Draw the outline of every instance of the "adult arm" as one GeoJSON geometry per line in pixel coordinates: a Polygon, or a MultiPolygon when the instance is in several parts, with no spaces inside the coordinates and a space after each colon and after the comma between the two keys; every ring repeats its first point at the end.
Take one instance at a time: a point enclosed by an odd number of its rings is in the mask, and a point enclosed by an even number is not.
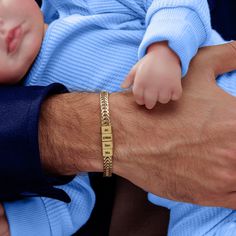
{"type": "MultiPolygon", "coordinates": [[[[115,93],[110,96],[110,106],[113,125],[115,146],[114,163],[114,173],[120,175],[146,190],[160,196],[181,201],[186,201],[206,205],[213,205],[236,208],[235,192],[236,186],[236,151],[235,147],[236,137],[236,112],[234,108],[236,104],[236,100],[215,85],[215,79],[218,74],[230,71],[236,68],[235,42],[226,45],[203,48],[193,61],[188,74],[184,82],[184,94],[180,101],[173,103],[168,106],[159,106],[152,111],[148,111],[134,103],[132,95],[128,93],[115,93]]],[[[73,174],[79,171],[102,171],[100,132],[99,98],[98,94],[78,93],[72,93],[51,97],[43,105],[40,122],[40,141],[41,159],[46,171],[57,175],[66,174],[73,174]]]]}
{"type": "MultiPolygon", "coordinates": [[[[235,154],[234,144],[236,140],[234,129],[236,120],[234,108],[235,99],[222,91],[214,84],[215,75],[235,69],[235,52],[233,48],[235,42],[227,45],[204,48],[193,61],[192,65],[184,84],[184,96],[180,101],[169,106],[160,106],[149,112],[134,103],[132,95],[128,93],[115,93],[110,96],[111,110],[115,139],[114,172],[128,179],[148,191],[155,193],[160,196],[172,198],[180,201],[187,200],[204,204],[214,204],[235,207],[233,197],[228,196],[229,201],[219,202],[215,199],[226,193],[231,192],[234,187],[235,172],[234,168],[235,154]],[[169,176],[170,165],[174,169],[171,173],[173,178],[169,176]]],[[[38,120],[37,115],[42,101],[45,97],[49,98],[42,104],[39,129],[39,141],[41,156],[41,160],[45,173],[51,174],[51,176],[76,174],[80,171],[102,171],[102,165],[100,144],[99,109],[99,99],[98,94],[79,93],[63,94],[48,97],[50,93],[57,93],[55,87],[51,86],[40,91],[40,87],[2,89],[0,103],[4,127],[1,127],[1,158],[5,157],[1,164],[1,194],[25,190],[33,192],[40,190],[39,194],[52,193],[48,188],[48,177],[45,181],[40,165],[38,149],[38,120]],[[15,120],[6,127],[6,120],[15,120]],[[14,114],[19,119],[13,119],[14,114]],[[42,178],[45,182],[40,185],[42,178]],[[22,127],[22,129],[15,129],[15,127],[22,127]],[[31,150],[32,154],[26,154],[31,150]],[[18,141],[21,145],[16,145],[18,141]]]]}
{"type": "MultiPolygon", "coordinates": [[[[235,147],[236,137],[236,112],[233,108],[236,104],[236,100],[217,87],[214,80],[217,75],[236,69],[236,42],[226,45],[210,47],[202,49],[192,63],[188,74],[184,82],[184,94],[181,100],[166,106],[160,106],[151,112],[139,107],[134,103],[132,95],[128,93],[110,95],[110,104],[115,140],[114,173],[124,177],[146,190],[160,196],[181,201],[186,201],[206,205],[214,205],[235,208],[236,151],[235,147]]],[[[102,164],[100,144],[99,109],[99,98],[98,94],[76,93],[51,96],[43,104],[41,112],[39,130],[39,139],[42,164],[46,173],[53,176],[74,174],[80,171],[102,171],[102,164]]],[[[3,218],[0,223],[6,224],[7,219],[3,218]]]]}

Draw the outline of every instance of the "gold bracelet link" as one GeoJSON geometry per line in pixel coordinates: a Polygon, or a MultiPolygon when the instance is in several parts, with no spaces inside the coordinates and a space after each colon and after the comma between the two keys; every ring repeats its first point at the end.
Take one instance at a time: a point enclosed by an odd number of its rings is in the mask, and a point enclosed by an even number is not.
{"type": "Polygon", "coordinates": [[[102,146],[103,166],[103,176],[106,177],[111,177],[112,175],[112,167],[113,147],[113,141],[112,128],[109,111],[109,105],[108,96],[109,96],[108,92],[101,92],[100,94],[100,98],[101,118],[101,126],[102,146]]]}

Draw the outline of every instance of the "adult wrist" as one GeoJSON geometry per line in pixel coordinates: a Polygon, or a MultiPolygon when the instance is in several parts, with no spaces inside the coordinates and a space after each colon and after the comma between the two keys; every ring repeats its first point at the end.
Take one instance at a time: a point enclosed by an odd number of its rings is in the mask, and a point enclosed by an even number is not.
{"type": "MultiPolygon", "coordinates": [[[[100,114],[99,93],[70,93],[51,97],[45,101],[42,107],[41,120],[39,129],[41,134],[40,141],[41,161],[45,171],[51,176],[75,174],[79,172],[103,172],[103,161],[101,149],[100,118],[100,114]]],[[[131,93],[113,93],[109,95],[110,113],[112,121],[114,144],[113,172],[117,174],[123,174],[123,170],[125,165],[125,157],[133,152],[135,148],[131,147],[132,140],[136,135],[132,125],[135,113],[139,108],[135,103],[131,93]]]]}
{"type": "MultiPolygon", "coordinates": [[[[41,118],[40,129],[40,133],[44,134],[40,140],[41,159],[45,170],[48,174],[56,176],[59,175],[68,175],[75,174],[79,172],[103,172],[103,161],[101,149],[100,116],[99,93],[70,93],[51,97],[43,104],[41,118]]],[[[150,154],[150,150],[143,148],[143,142],[146,137],[139,136],[145,133],[139,131],[143,129],[143,122],[142,118],[150,113],[143,108],[137,105],[134,101],[133,95],[128,91],[123,93],[113,93],[109,95],[110,116],[112,120],[112,124],[114,145],[113,166],[113,173],[129,179],[130,175],[133,177],[140,167],[135,158],[141,156],[146,157],[150,154]]],[[[146,128],[149,128],[150,124],[146,123],[146,128]]],[[[158,144],[158,136],[154,139],[158,144]]]]}
{"type": "Polygon", "coordinates": [[[73,175],[79,172],[102,172],[102,165],[100,133],[100,117],[99,94],[91,93],[69,93],[51,97],[43,103],[39,129],[41,134],[40,139],[40,148],[42,165],[46,173],[51,176],[68,175],[73,175]]]}
{"type": "Polygon", "coordinates": [[[129,92],[125,92],[121,93],[114,93],[110,95],[109,104],[110,102],[110,112],[112,120],[113,135],[114,141],[113,171],[116,174],[125,178],[129,179],[129,173],[136,173],[136,164],[133,160],[134,156],[138,155],[144,152],[139,148],[143,146],[142,145],[138,147],[137,144],[140,145],[144,137],[139,137],[137,128],[139,128],[137,125],[140,121],[136,113],[142,112],[144,109],[136,104],[133,97],[133,94],[129,92]]]}

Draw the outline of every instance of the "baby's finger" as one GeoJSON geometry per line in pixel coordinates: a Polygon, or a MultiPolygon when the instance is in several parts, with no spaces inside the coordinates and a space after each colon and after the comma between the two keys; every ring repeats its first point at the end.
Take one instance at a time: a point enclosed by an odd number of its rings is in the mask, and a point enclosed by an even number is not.
{"type": "Polygon", "coordinates": [[[142,87],[138,86],[135,84],[134,84],[133,88],[133,92],[136,103],[140,105],[144,105],[144,91],[142,87]]]}
{"type": "Polygon", "coordinates": [[[136,75],[134,75],[130,73],[129,73],[126,78],[125,80],[121,85],[121,87],[125,89],[125,88],[129,88],[133,83],[135,76],[136,75]]]}
{"type": "Polygon", "coordinates": [[[138,67],[138,63],[134,65],[126,77],[125,81],[122,83],[121,87],[124,88],[128,88],[133,84],[136,73],[137,67],[138,67]]]}
{"type": "Polygon", "coordinates": [[[158,101],[163,104],[165,104],[169,102],[171,98],[171,94],[170,91],[161,91],[158,96],[158,101]]]}
{"type": "Polygon", "coordinates": [[[180,88],[173,91],[171,96],[171,100],[175,101],[179,99],[180,99],[180,98],[182,94],[182,87],[180,87],[180,88]]]}
{"type": "Polygon", "coordinates": [[[125,81],[122,83],[121,87],[124,88],[128,88],[133,84],[136,74],[137,70],[140,65],[142,61],[141,59],[140,61],[139,61],[132,67],[130,71],[126,77],[125,81]]]}
{"type": "Polygon", "coordinates": [[[144,99],[145,105],[147,109],[151,109],[156,105],[157,99],[157,92],[153,90],[147,89],[145,89],[144,94],[144,99]]]}

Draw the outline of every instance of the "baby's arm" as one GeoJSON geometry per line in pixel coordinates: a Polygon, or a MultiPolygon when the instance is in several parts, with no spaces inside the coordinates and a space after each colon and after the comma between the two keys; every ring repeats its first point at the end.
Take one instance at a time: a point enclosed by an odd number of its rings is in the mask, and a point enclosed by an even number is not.
{"type": "Polygon", "coordinates": [[[95,202],[95,196],[90,184],[88,175],[78,175],[73,181],[66,185],[59,187],[62,189],[70,196],[71,200],[69,204],[53,199],[42,197],[36,197],[28,198],[14,202],[5,202],[4,205],[10,228],[11,236],[17,236],[21,235],[28,236],[38,235],[49,236],[62,236],[71,235],[77,231],[89,218],[95,202]]]}
{"type": "MultiPolygon", "coordinates": [[[[211,33],[210,16],[207,0],[161,0],[147,0],[146,5],[147,12],[146,13],[146,31],[143,39],[140,45],[138,54],[139,60],[146,57],[151,57],[148,50],[152,44],[159,42],[167,42],[169,47],[179,58],[181,67],[182,77],[186,75],[190,61],[197,52],[198,48],[204,45],[210,37],[211,33]]],[[[155,66],[164,64],[159,62],[162,60],[166,61],[166,57],[161,56],[156,53],[155,62],[145,59],[145,63],[136,64],[136,69],[146,77],[141,80],[149,80],[150,75],[143,69],[151,67],[150,62],[155,66]],[[140,66],[141,64],[145,64],[145,66],[140,66]]],[[[167,76],[171,73],[168,71],[172,70],[173,64],[168,61],[164,71],[167,76]]],[[[144,103],[147,105],[145,101],[145,96],[139,92],[139,98],[136,95],[136,100],[138,100],[140,104],[144,103]],[[142,98],[140,100],[140,93],[142,98]]],[[[160,68],[155,72],[158,75],[162,74],[162,68],[160,68]]],[[[165,80],[163,77],[155,76],[155,80],[165,80]]],[[[129,79],[125,85],[126,86],[133,82],[129,79]]],[[[167,86],[174,86],[169,83],[167,81],[167,86]]],[[[176,67],[176,63],[174,64],[173,72],[176,67]]],[[[136,82],[136,78],[134,78],[134,87],[136,82]]],[[[145,86],[150,82],[145,81],[145,86]]],[[[162,88],[158,88],[158,91],[162,91],[162,88]]],[[[155,101],[156,94],[152,100],[155,101]]],[[[168,99],[164,99],[164,102],[168,101],[168,99]]],[[[155,87],[157,82],[153,83],[155,87]]],[[[167,91],[172,90],[169,87],[167,91]]],[[[182,91],[177,89],[178,93],[182,91]]],[[[158,99],[163,103],[163,100],[158,99]]],[[[138,82],[140,79],[137,79],[137,84],[138,82]]],[[[177,98],[181,96],[178,94],[177,98]]],[[[173,77],[179,76],[178,74],[173,77]]],[[[175,87],[179,88],[176,84],[175,87]]],[[[174,77],[172,80],[176,80],[174,77]]]]}
{"type": "Polygon", "coordinates": [[[146,108],[151,109],[154,107],[157,101],[164,104],[171,100],[175,100],[179,99],[182,93],[181,78],[181,67],[180,62],[178,57],[168,46],[167,42],[162,42],[158,43],[155,43],[150,46],[147,51],[147,55],[138,62],[132,69],[128,75],[125,81],[122,85],[123,88],[129,88],[133,83],[133,88],[132,88],[135,99],[138,104],[141,105],[145,104],[146,108]]]}

